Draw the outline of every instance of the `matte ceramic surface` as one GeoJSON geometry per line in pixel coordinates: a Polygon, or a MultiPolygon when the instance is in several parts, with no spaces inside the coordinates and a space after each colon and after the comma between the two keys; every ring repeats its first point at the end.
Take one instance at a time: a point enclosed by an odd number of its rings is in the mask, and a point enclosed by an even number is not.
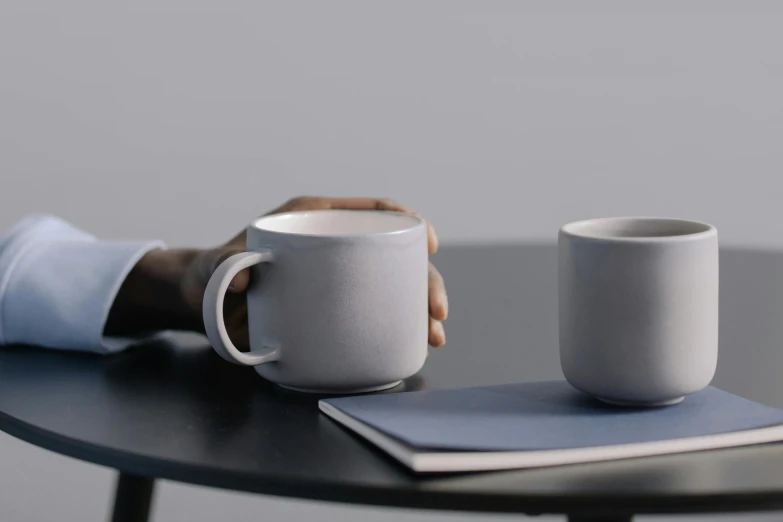
{"type": "Polygon", "coordinates": [[[682,398],[707,386],[715,374],[718,351],[719,274],[717,230],[709,225],[691,221],[657,218],[608,218],[572,223],[563,227],[559,235],[559,321],[561,366],[567,380],[575,387],[611,403],[627,405],[664,405],[678,403],[682,398]]]}
{"type": "Polygon", "coordinates": [[[259,218],[247,230],[247,251],[231,257],[222,264],[209,282],[204,301],[204,317],[207,334],[214,348],[224,359],[239,364],[256,366],[257,372],[268,380],[290,389],[318,393],[352,393],[387,389],[420,371],[426,357],[428,333],[428,260],[426,226],[422,219],[405,214],[388,212],[324,210],[281,214],[259,218]],[[246,267],[252,267],[255,284],[248,290],[248,310],[251,353],[238,352],[227,336],[222,316],[223,296],[233,276],[246,267]]]}

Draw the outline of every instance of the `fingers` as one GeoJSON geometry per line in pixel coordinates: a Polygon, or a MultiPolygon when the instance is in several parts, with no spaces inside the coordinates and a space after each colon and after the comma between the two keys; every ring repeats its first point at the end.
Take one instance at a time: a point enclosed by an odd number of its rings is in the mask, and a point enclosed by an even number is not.
{"type": "Polygon", "coordinates": [[[330,198],[331,206],[328,208],[337,209],[376,210],[392,211],[410,214],[421,218],[425,220],[427,226],[428,240],[428,249],[430,254],[437,252],[439,243],[435,230],[431,222],[415,211],[393,200],[386,198],[330,198]]]}
{"type": "Polygon", "coordinates": [[[431,316],[429,319],[429,337],[428,341],[431,346],[435,347],[439,347],[444,345],[446,341],[445,331],[441,322],[434,319],[431,316]]]}
{"type": "Polygon", "coordinates": [[[446,343],[446,339],[445,330],[442,323],[448,316],[448,302],[447,295],[443,278],[433,264],[429,262],[429,344],[434,347],[440,347],[446,343]]]}
{"type": "Polygon", "coordinates": [[[390,199],[384,198],[356,197],[327,197],[301,196],[291,200],[277,210],[291,211],[298,210],[336,209],[353,210],[384,210],[402,212],[416,214],[412,210],[390,199]]]}
{"type": "Polygon", "coordinates": [[[283,205],[270,212],[270,214],[295,211],[336,209],[351,210],[380,210],[401,212],[417,216],[426,221],[428,234],[428,249],[431,254],[436,252],[438,248],[438,239],[434,228],[431,223],[418,213],[393,200],[385,198],[353,197],[341,197],[337,198],[327,197],[301,196],[290,200],[283,205]]]}
{"type": "Polygon", "coordinates": [[[429,312],[431,317],[438,321],[445,321],[448,315],[448,299],[444,279],[432,263],[429,263],[429,312]]]}

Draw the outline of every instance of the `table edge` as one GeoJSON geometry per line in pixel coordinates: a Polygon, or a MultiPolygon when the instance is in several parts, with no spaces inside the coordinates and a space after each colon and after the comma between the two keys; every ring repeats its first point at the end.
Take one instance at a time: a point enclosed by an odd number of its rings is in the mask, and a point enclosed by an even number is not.
{"type": "Polygon", "coordinates": [[[694,495],[649,495],[627,494],[597,495],[592,494],[574,495],[507,495],[488,492],[473,493],[427,489],[425,482],[420,488],[393,488],[370,485],[349,485],[307,480],[290,480],[261,475],[197,467],[187,464],[153,458],[78,440],[45,430],[0,412],[0,430],[20,440],[41,448],[82,461],[137,475],[214,488],[282,497],[358,505],[482,513],[524,513],[530,515],[582,513],[592,512],[634,514],[673,514],[767,511],[783,510],[783,491],[763,491],[739,493],[709,493],[694,495]]]}

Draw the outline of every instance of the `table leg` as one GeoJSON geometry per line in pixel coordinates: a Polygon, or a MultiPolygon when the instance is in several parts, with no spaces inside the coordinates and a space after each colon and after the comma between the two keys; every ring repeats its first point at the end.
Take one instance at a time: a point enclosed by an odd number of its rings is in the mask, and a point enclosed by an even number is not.
{"type": "Polygon", "coordinates": [[[111,522],[148,522],[154,486],[154,479],[146,477],[119,472],[116,488],[112,518],[111,522]]]}

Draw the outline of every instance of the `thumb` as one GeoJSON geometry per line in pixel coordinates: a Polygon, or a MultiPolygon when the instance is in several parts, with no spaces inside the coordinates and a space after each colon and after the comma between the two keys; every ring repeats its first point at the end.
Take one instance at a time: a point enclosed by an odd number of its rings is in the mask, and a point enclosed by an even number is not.
{"type": "Polygon", "coordinates": [[[234,293],[240,293],[244,292],[247,288],[249,284],[250,274],[248,269],[243,269],[234,277],[228,287],[228,291],[234,293]]]}
{"type": "MultiPolygon", "coordinates": [[[[205,257],[203,267],[201,271],[202,275],[202,280],[205,288],[212,275],[225,260],[238,253],[243,252],[241,249],[227,248],[219,248],[211,251],[205,257]]],[[[243,293],[247,288],[250,281],[250,274],[249,269],[244,269],[237,274],[232,280],[227,290],[232,293],[243,293]]]]}

